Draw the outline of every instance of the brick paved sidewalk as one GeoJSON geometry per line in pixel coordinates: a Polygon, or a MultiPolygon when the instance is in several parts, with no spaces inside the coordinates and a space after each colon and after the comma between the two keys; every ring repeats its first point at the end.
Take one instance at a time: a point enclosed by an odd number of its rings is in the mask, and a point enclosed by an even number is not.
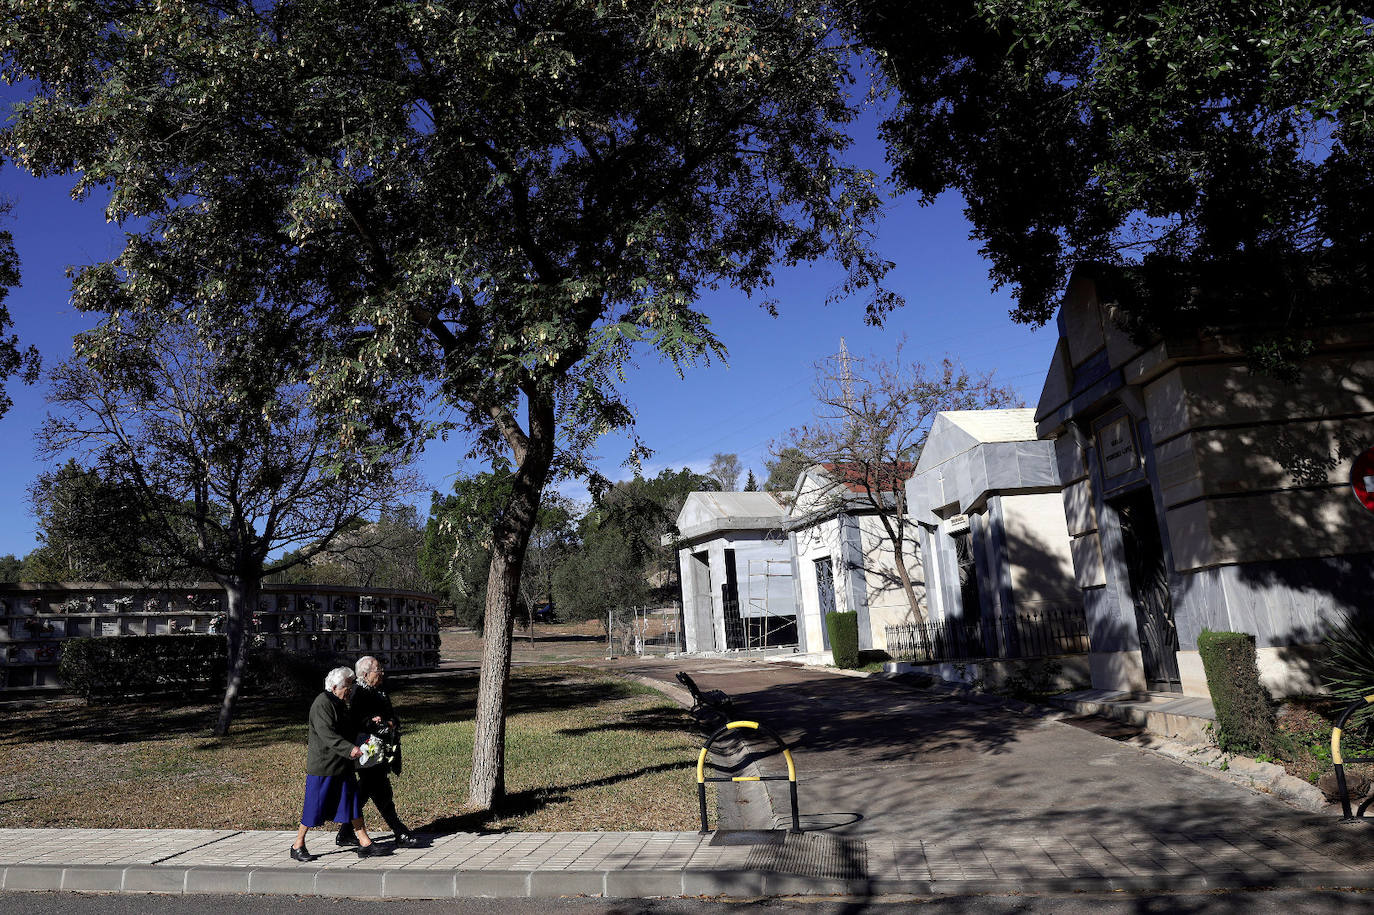
{"type": "Polygon", "coordinates": [[[458,834],[433,837],[426,846],[366,859],[334,847],[325,833],[314,835],[314,852],[329,852],[307,865],[287,859],[292,832],[184,830],[0,829],[0,890],[186,893],[244,893],[401,898],[606,896],[610,897],[943,894],[1171,889],[1190,890],[1229,887],[1374,887],[1374,835],[1365,823],[1341,827],[1316,816],[1296,828],[1290,821],[1282,830],[1243,823],[1201,834],[1146,832],[1097,836],[1085,831],[1046,831],[1042,825],[1009,821],[971,829],[965,838],[936,841],[846,838],[820,833],[723,832],[704,836],[693,833],[546,833],[458,834]]]}

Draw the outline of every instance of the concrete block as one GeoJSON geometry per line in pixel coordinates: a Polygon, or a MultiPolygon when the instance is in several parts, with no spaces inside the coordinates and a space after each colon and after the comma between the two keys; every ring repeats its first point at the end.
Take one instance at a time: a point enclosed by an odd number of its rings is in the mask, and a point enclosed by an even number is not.
{"type": "Polygon", "coordinates": [[[52,891],[61,889],[64,868],[60,866],[38,865],[8,865],[3,870],[3,889],[7,891],[20,890],[52,891]]]}
{"type": "Polygon", "coordinates": [[[64,868],[61,879],[61,889],[65,891],[104,892],[117,892],[122,888],[123,876],[123,868],[118,866],[79,866],[64,868]]]}
{"type": "Polygon", "coordinates": [[[606,896],[606,874],[600,871],[550,870],[533,872],[530,876],[529,895],[533,897],[588,896],[606,896]]]}
{"type": "Polygon", "coordinates": [[[184,892],[189,893],[204,893],[227,894],[245,893],[249,891],[249,877],[252,869],[245,867],[219,867],[198,866],[189,868],[186,875],[184,892]]]}
{"type": "Polygon", "coordinates": [[[1072,435],[1067,433],[1054,440],[1056,461],[1061,484],[1067,485],[1078,481],[1087,477],[1087,467],[1083,452],[1072,435]]]}
{"type": "Polygon", "coordinates": [[[1285,776],[1271,784],[1270,789],[1274,795],[1305,809],[1317,812],[1325,812],[1327,802],[1323,791],[1315,785],[1291,776],[1285,776]]]}
{"type": "Polygon", "coordinates": [[[692,896],[760,896],[766,893],[767,874],[755,872],[725,871],[688,871],[681,873],[681,895],[692,896]]]}
{"type": "Polygon", "coordinates": [[[388,898],[416,898],[449,899],[455,897],[455,877],[453,871],[443,870],[400,870],[384,871],[382,890],[384,896],[388,898]]]}
{"type": "Polygon", "coordinates": [[[1089,656],[1092,684],[1094,689],[1144,692],[1147,687],[1140,650],[1112,652],[1092,652],[1089,656]]]}
{"type": "Polygon", "coordinates": [[[870,890],[870,881],[863,879],[844,879],[768,873],[764,877],[765,894],[772,896],[828,896],[843,895],[866,896],[870,890]]]}
{"type": "Polygon", "coordinates": [[[1058,487],[1060,483],[1053,448],[1047,441],[1015,442],[1014,447],[1019,482],[1022,487],[1031,488],[1058,487]]]}
{"type": "Polygon", "coordinates": [[[1093,498],[1091,483],[1085,479],[1064,488],[1062,495],[1064,520],[1069,534],[1075,536],[1097,531],[1098,523],[1093,498]]]}
{"type": "Polygon", "coordinates": [[[1214,562],[1240,563],[1342,555],[1367,552],[1374,528],[1374,517],[1351,496],[1346,487],[1273,492],[1209,501],[1207,507],[1214,562]]]}
{"type": "Polygon", "coordinates": [[[1147,384],[1144,389],[1144,400],[1152,438],[1156,446],[1188,431],[1193,424],[1190,417],[1188,400],[1185,394],[1183,375],[1176,369],[1147,384]]]}
{"type": "Polygon", "coordinates": [[[1218,545],[1214,538],[1212,524],[1206,501],[1201,501],[1165,510],[1175,569],[1181,572],[1206,567],[1218,560],[1218,545]]]}
{"type": "Polygon", "coordinates": [[[1141,347],[1132,340],[1127,332],[1121,329],[1117,322],[1118,309],[1110,305],[1104,307],[1103,330],[1107,348],[1109,363],[1114,366],[1123,366],[1141,354],[1141,347]]]}
{"type": "Polygon", "coordinates": [[[301,864],[296,868],[276,867],[251,869],[249,876],[249,893],[272,894],[314,895],[315,891],[315,876],[321,871],[320,867],[301,864]]]}
{"type": "Polygon", "coordinates": [[[188,869],[183,867],[163,867],[148,865],[125,868],[122,888],[124,892],[183,893],[188,869]]]}
{"type": "Polygon", "coordinates": [[[1070,283],[1061,306],[1058,322],[1062,337],[1067,344],[1069,364],[1076,367],[1106,345],[1101,309],[1098,302],[1095,283],[1084,277],[1074,277],[1070,283]]]}
{"type": "Polygon", "coordinates": [[[1154,446],[1156,473],[1161,496],[1166,507],[1198,499],[1206,493],[1202,469],[1195,448],[1195,434],[1184,434],[1154,446]]]}
{"type": "Polygon", "coordinates": [[[363,870],[322,869],[315,876],[314,893],[321,896],[383,898],[383,885],[384,871],[378,870],[367,871],[363,870]]]}
{"type": "Polygon", "coordinates": [[[1276,764],[1258,761],[1244,756],[1237,756],[1230,759],[1230,770],[1232,774],[1247,777],[1262,785],[1267,785],[1286,775],[1284,768],[1276,764]]]}
{"type": "Polygon", "coordinates": [[[1200,655],[1198,651],[1180,650],[1176,655],[1180,673],[1183,693],[1188,696],[1211,697],[1200,655]]]}
{"type": "Polygon", "coordinates": [[[1038,419],[1042,419],[1068,401],[1071,391],[1068,349],[1065,341],[1061,338],[1058,343],[1051,360],[1037,405],[1035,415],[1038,419]]]}
{"type": "Polygon", "coordinates": [[[1071,539],[1069,544],[1073,563],[1075,582],[1081,588],[1087,588],[1106,585],[1106,577],[1100,542],[1097,533],[1091,533],[1071,539]]]}
{"type": "Polygon", "coordinates": [[[605,896],[614,898],[673,897],[684,895],[699,895],[685,890],[686,873],[681,871],[644,871],[612,870],[605,873],[605,896]]]}
{"type": "Polygon", "coordinates": [[[457,871],[454,876],[455,881],[454,894],[459,897],[493,897],[498,898],[525,897],[529,895],[529,873],[520,873],[496,871],[457,871]]]}
{"type": "Polygon", "coordinates": [[[1276,697],[1314,694],[1324,691],[1324,682],[1320,676],[1321,652],[1320,647],[1315,645],[1295,645],[1279,647],[1257,647],[1257,663],[1262,684],[1276,697]]]}
{"type": "Polygon", "coordinates": [[[1276,420],[1318,419],[1335,415],[1353,415],[1374,413],[1374,359],[1352,359],[1348,353],[1332,353],[1304,361],[1301,381],[1295,385],[1248,369],[1242,362],[1185,366],[1179,370],[1188,395],[1195,425],[1248,425],[1276,420]]]}

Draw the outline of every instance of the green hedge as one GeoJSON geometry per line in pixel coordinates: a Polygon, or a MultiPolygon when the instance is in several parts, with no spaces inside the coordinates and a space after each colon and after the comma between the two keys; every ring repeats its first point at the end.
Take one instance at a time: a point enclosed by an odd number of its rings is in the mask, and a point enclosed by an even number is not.
{"type": "Polygon", "coordinates": [[[1246,633],[1205,631],[1199,635],[1198,646],[1216,715],[1216,743],[1222,750],[1252,754],[1274,754],[1277,750],[1277,725],[1272,699],[1260,682],[1254,636],[1246,633]]]}
{"type": "Polygon", "coordinates": [[[222,687],[225,673],[227,644],[224,635],[172,635],[132,636],[69,639],[64,644],[57,674],[65,687],[90,701],[112,701],[139,694],[175,693],[184,694],[215,690],[222,687]]]}
{"type": "Polygon", "coordinates": [[[830,645],[835,665],[842,668],[853,669],[859,667],[859,648],[857,612],[830,612],[825,619],[830,645]]]}
{"type": "Polygon", "coordinates": [[[273,648],[253,650],[247,657],[243,688],[246,694],[273,697],[312,697],[322,691],[325,675],[336,666],[351,666],[355,661],[331,655],[315,655],[273,648]]]}

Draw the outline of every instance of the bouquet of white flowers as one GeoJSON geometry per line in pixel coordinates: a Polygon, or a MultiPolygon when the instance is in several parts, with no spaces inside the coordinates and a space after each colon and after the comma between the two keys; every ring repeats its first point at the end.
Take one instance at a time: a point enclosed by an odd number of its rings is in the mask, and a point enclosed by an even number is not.
{"type": "MultiPolygon", "coordinates": [[[[359,745],[362,751],[361,755],[356,760],[358,769],[368,768],[384,761],[385,757],[385,746],[379,738],[375,736],[367,735],[365,740],[360,740],[359,745]]],[[[365,735],[359,735],[361,739],[365,735]]]]}

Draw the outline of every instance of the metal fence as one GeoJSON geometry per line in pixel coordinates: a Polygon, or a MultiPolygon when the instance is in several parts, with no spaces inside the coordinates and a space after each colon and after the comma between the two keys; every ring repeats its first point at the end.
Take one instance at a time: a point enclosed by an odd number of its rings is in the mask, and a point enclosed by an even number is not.
{"type": "Polygon", "coordinates": [[[648,655],[664,655],[685,650],[681,625],[681,611],[679,607],[650,608],[635,608],[608,611],[606,622],[607,634],[607,648],[609,656],[648,655]]]}
{"type": "Polygon", "coordinates": [[[1061,609],[1017,616],[1010,619],[990,619],[969,623],[956,620],[924,624],[908,624],[885,627],[888,653],[895,657],[920,662],[989,659],[1020,659],[1089,652],[1089,640],[1086,619],[1082,610],[1065,610],[1061,609]]]}

